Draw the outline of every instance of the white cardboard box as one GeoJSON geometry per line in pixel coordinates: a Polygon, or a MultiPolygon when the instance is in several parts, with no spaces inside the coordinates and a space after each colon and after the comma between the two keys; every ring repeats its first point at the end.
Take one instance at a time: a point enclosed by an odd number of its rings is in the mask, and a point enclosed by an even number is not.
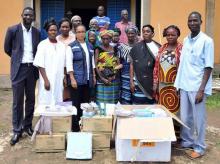
{"type": "Polygon", "coordinates": [[[66,158],[69,159],[92,159],[92,133],[84,132],[68,132],[67,135],[67,145],[66,158]]]}
{"type": "MultiPolygon", "coordinates": [[[[166,162],[170,161],[171,157],[171,141],[176,141],[175,131],[173,125],[172,117],[169,113],[167,117],[156,118],[150,117],[139,117],[127,118],[117,117],[116,140],[115,138],[116,150],[116,160],[119,161],[157,161],[166,162]],[[137,145],[140,141],[140,146],[137,145]],[[134,144],[136,141],[136,146],[135,144],[134,144]]],[[[143,109],[147,107],[146,105],[122,105],[122,107],[128,110],[135,109],[133,108],[143,109]]],[[[167,109],[161,108],[165,111],[167,109]]]]}

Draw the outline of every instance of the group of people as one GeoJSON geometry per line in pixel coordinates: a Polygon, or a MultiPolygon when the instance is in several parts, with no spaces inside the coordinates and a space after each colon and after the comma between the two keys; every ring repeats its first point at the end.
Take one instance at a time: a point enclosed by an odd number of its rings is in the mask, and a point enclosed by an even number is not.
{"type": "Polygon", "coordinates": [[[80,129],[79,122],[83,112],[80,108],[80,104],[85,102],[94,101],[99,105],[103,103],[140,104],[162,104],[173,113],[180,113],[180,118],[191,130],[181,126],[180,136],[182,148],[193,148],[188,157],[197,158],[204,155],[206,147],[205,144],[205,137],[206,115],[205,104],[206,96],[211,94],[211,75],[214,59],[214,45],[212,39],[202,32],[200,28],[202,23],[201,14],[197,12],[190,13],[188,17],[188,26],[191,32],[185,39],[182,45],[178,40],[180,34],[180,30],[176,25],[171,25],[164,29],[163,34],[167,41],[163,46],[153,40],[154,32],[154,27],[150,24],[142,26],[142,39],[139,35],[138,29],[132,22],[128,21],[128,10],[121,10],[121,21],[116,23],[114,29],[109,30],[110,18],[104,16],[104,6],[99,6],[97,11],[99,15],[91,19],[87,32],[80,16],[76,15],[70,19],[64,18],[57,24],[54,19],[47,20],[44,25],[48,38],[40,42],[40,32],[31,25],[35,18],[35,13],[33,9],[29,7],[25,8],[22,13],[23,22],[8,28],[5,40],[5,51],[11,58],[11,77],[13,93],[13,130],[14,134],[10,142],[12,146],[17,143],[23,132],[32,135],[32,122],[35,100],[35,87],[39,71],[38,101],[38,105],[54,105],[59,102],[71,100],[73,105],[77,108],[77,116],[73,116],[72,131],[78,132],[80,129]],[[25,118],[23,111],[24,93],[25,95],[25,118]]]}

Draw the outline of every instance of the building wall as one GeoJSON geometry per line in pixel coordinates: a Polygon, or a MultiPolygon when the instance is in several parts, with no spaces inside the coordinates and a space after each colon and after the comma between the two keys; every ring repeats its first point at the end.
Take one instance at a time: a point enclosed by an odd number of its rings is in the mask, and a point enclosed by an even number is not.
{"type": "Polygon", "coordinates": [[[10,66],[9,68],[10,62],[9,58],[10,59],[4,52],[4,40],[6,31],[8,27],[20,22],[21,20],[21,13],[24,5],[24,1],[22,0],[7,0],[3,2],[5,3],[1,3],[0,8],[0,22],[1,26],[0,31],[0,75],[9,74],[10,70],[10,66]]]}
{"type": "Polygon", "coordinates": [[[189,33],[189,31],[187,25],[187,20],[189,13],[193,11],[197,11],[201,13],[203,22],[202,27],[203,32],[205,28],[205,22],[206,22],[205,18],[206,8],[206,0],[195,0],[197,1],[189,0],[171,0],[167,1],[157,0],[151,0],[150,7],[151,12],[150,13],[150,22],[155,28],[155,34],[154,39],[158,41],[159,42],[163,43],[166,41],[165,40],[162,36],[163,29],[169,25],[173,24],[178,26],[179,27],[181,31],[181,35],[179,39],[180,42],[182,42],[184,37],[189,33]]]}
{"type": "MultiPolygon", "coordinates": [[[[168,1],[154,0],[142,0],[143,2],[142,11],[147,11],[147,16],[146,13],[144,18],[143,16],[142,22],[143,24],[147,23],[151,23],[155,28],[155,35],[154,39],[159,42],[164,43],[165,39],[161,37],[163,29],[170,24],[174,24],[178,26],[181,30],[181,35],[178,41],[182,42],[183,39],[189,32],[187,25],[187,18],[189,13],[194,10],[198,11],[202,14],[203,20],[202,29],[204,32],[206,23],[205,17],[206,13],[206,4],[207,0],[198,0],[194,1],[190,0],[170,0],[168,5],[168,1]]],[[[27,4],[32,5],[32,0],[8,0],[0,5],[0,21],[1,25],[0,32],[0,75],[8,75],[10,71],[10,59],[4,52],[4,47],[3,49],[4,43],[5,33],[8,27],[17,23],[21,21],[21,13],[24,6],[27,6],[27,4]],[[14,12],[8,12],[12,10],[14,12]]],[[[215,63],[220,63],[220,49],[217,49],[217,47],[220,43],[220,19],[218,19],[220,15],[220,1],[215,0],[214,9],[214,18],[213,23],[214,25],[213,30],[215,46],[215,63]]],[[[36,6],[37,20],[35,24],[38,27],[40,27],[40,0],[35,0],[36,6]]],[[[135,1],[131,0],[131,18],[134,22],[135,18],[135,1]]]]}
{"type": "Polygon", "coordinates": [[[214,23],[214,35],[215,51],[215,63],[216,63],[220,64],[220,50],[218,46],[220,45],[220,18],[219,20],[220,14],[220,1],[218,0],[216,0],[215,3],[215,8],[214,23]]]}

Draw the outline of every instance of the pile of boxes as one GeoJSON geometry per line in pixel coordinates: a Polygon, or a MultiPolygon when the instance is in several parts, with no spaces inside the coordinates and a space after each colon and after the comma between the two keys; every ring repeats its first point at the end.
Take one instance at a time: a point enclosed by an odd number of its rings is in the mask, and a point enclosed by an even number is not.
{"type": "MultiPolygon", "coordinates": [[[[60,117],[56,116],[57,117],[51,117],[52,123],[52,135],[48,134],[42,134],[36,135],[35,141],[34,146],[35,144],[35,151],[38,152],[60,152],[65,151],[66,139],[66,134],[71,131],[72,120],[72,116],[64,116],[60,117]]],[[[33,125],[35,125],[36,121],[39,120],[40,116],[35,116],[33,120],[33,125]]]]}
{"type": "MultiPolygon", "coordinates": [[[[70,116],[65,116],[61,117],[51,117],[52,123],[52,135],[48,134],[40,134],[36,135],[35,141],[34,146],[35,144],[35,151],[38,152],[58,152],[65,151],[66,143],[66,136],[67,132],[71,132],[72,117],[70,116]]],[[[104,116],[96,115],[92,117],[82,117],[81,122],[82,126],[81,131],[84,132],[92,133],[92,149],[95,150],[103,150],[110,149],[110,145],[112,134],[112,116],[104,116]]],[[[40,116],[34,116],[33,122],[33,126],[35,126],[36,122],[39,120],[40,116]]]]}
{"type": "Polygon", "coordinates": [[[92,134],[92,146],[93,150],[101,150],[110,149],[110,145],[112,130],[112,116],[102,116],[96,115],[93,117],[82,117],[82,132],[91,132],[92,134]]]}
{"type": "Polygon", "coordinates": [[[111,116],[96,115],[91,117],[81,117],[81,133],[75,133],[71,131],[72,117],[70,116],[56,117],[52,117],[52,135],[36,135],[35,148],[36,152],[57,152],[65,150],[67,131],[72,133],[68,133],[68,145],[74,145],[67,152],[66,159],[92,159],[92,150],[103,150],[110,149],[110,145],[113,132],[115,140],[116,161],[156,161],[167,162],[171,160],[171,142],[176,140],[176,138],[173,123],[173,118],[185,126],[176,116],[168,111],[165,107],[158,105],[121,105],[122,114],[127,114],[127,111],[142,111],[142,109],[153,108],[157,111],[157,109],[162,111],[163,115],[164,116],[154,115],[148,117],[132,115],[120,117],[119,115],[111,116]],[[74,152],[76,157],[72,158],[74,152]],[[84,158],[84,153],[87,158],[84,158]]]}

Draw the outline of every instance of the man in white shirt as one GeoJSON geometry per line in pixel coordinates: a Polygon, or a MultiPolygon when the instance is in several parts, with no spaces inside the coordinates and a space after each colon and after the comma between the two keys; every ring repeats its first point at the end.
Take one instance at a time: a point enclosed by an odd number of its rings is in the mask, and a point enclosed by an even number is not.
{"type": "Polygon", "coordinates": [[[33,132],[32,127],[32,123],[35,101],[35,85],[38,78],[38,69],[33,66],[33,62],[34,58],[37,48],[37,46],[40,41],[40,32],[36,28],[32,27],[32,23],[35,19],[35,13],[33,9],[29,7],[23,8],[22,17],[22,23],[13,26],[8,28],[5,39],[4,48],[7,55],[11,56],[11,76],[13,96],[13,106],[12,115],[13,132],[14,134],[11,139],[10,144],[14,145],[18,142],[20,137],[22,136],[22,132],[25,131],[30,137],[33,132]],[[24,110],[23,112],[24,104],[24,93],[26,98],[25,101],[25,118],[24,115],[24,110]]]}
{"type": "Polygon", "coordinates": [[[181,119],[190,129],[182,127],[180,136],[182,140],[180,145],[184,148],[193,148],[193,150],[187,153],[190,158],[194,159],[203,156],[206,148],[205,141],[206,117],[205,103],[207,95],[211,95],[212,89],[212,81],[211,73],[213,68],[214,60],[214,47],[213,40],[200,30],[202,22],[201,18],[201,14],[197,12],[191,12],[188,18],[188,26],[191,32],[191,34],[184,39],[181,57],[177,75],[174,86],[180,90],[180,115],[181,119]]]}

